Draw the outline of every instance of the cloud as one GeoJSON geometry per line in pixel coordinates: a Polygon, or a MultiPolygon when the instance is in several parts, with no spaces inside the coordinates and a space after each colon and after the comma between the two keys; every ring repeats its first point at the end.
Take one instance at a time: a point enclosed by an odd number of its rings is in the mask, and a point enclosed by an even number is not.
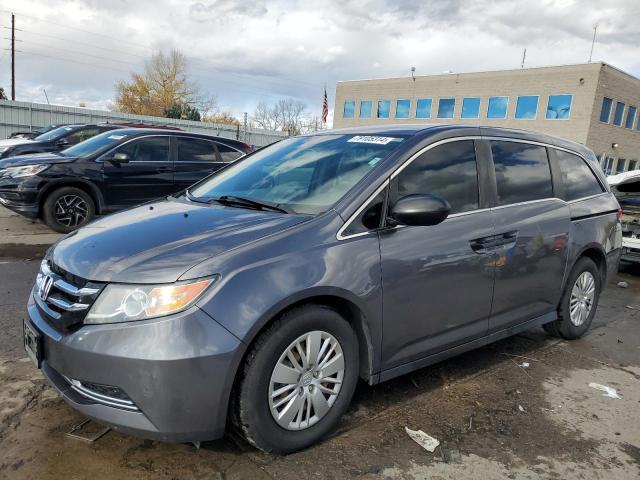
{"type": "MultiPolygon", "coordinates": [[[[179,0],[58,0],[21,0],[15,7],[18,26],[17,93],[19,99],[44,101],[43,85],[52,100],[71,105],[106,106],[113,97],[115,82],[142,68],[144,60],[159,49],[177,48],[187,55],[191,72],[206,93],[216,97],[236,115],[252,111],[259,100],[270,102],[286,96],[300,98],[319,114],[325,83],[332,103],[333,87],[338,80],[410,75],[410,66],[416,66],[416,76],[449,70],[458,72],[519,67],[523,48],[527,47],[527,66],[536,66],[585,62],[588,58],[595,22],[599,24],[594,60],[604,60],[635,75],[640,75],[640,2],[636,0],[487,0],[480,2],[473,0],[325,0],[317,3],[306,0],[209,0],[186,2],[179,0]]],[[[9,91],[9,54],[0,50],[0,85],[9,91]]],[[[0,26],[8,26],[8,15],[0,12],[0,26]]]]}

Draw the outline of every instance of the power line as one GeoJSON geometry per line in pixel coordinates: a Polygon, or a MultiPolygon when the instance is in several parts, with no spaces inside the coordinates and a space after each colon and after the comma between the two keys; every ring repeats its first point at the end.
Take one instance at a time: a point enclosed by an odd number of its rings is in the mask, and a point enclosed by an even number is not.
{"type": "Polygon", "coordinates": [[[78,50],[68,49],[60,47],[54,47],[50,45],[39,42],[35,42],[31,40],[24,40],[20,39],[19,41],[26,43],[45,47],[49,49],[57,50],[78,55],[82,55],[108,61],[121,63],[130,65],[139,66],[139,64],[132,62],[105,57],[83,52],[78,50]]]}

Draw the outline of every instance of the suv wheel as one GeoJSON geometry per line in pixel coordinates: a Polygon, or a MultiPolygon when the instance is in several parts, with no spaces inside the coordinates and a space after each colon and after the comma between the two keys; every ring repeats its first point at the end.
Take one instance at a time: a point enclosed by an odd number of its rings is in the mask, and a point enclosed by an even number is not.
{"type": "Polygon", "coordinates": [[[544,329],[550,334],[567,339],[575,339],[581,337],[588,329],[596,312],[601,286],[601,277],[596,265],[590,258],[582,257],[576,263],[570,275],[563,294],[558,311],[558,320],[544,325],[544,329]]]}
{"type": "Polygon", "coordinates": [[[252,445],[266,452],[287,453],[302,449],[316,442],[334,429],[348,406],[356,386],[359,368],[358,339],[350,324],[334,310],[328,307],[316,305],[307,305],[288,312],[262,333],[247,356],[242,379],[237,392],[234,420],[240,432],[252,445]]]}
{"type": "Polygon", "coordinates": [[[42,214],[45,223],[54,230],[61,233],[67,233],[76,229],[89,222],[95,216],[95,205],[91,197],[84,191],[75,187],[64,187],[54,191],[48,195],[43,205],[43,210],[42,214]]]}

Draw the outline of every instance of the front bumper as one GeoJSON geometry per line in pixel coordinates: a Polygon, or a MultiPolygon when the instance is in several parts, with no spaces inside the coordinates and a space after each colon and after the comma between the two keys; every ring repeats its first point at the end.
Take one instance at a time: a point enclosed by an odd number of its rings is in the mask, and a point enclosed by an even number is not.
{"type": "Polygon", "coordinates": [[[27,306],[31,323],[42,336],[42,373],[68,404],[86,416],[108,425],[116,430],[145,438],[173,442],[213,440],[222,436],[225,428],[228,402],[236,370],[245,348],[240,341],[201,310],[195,307],[178,314],[154,320],[116,324],[83,326],[72,332],[64,332],[55,328],[44,318],[35,302],[32,294],[27,306]],[[70,384],[69,379],[116,387],[125,393],[136,409],[118,408],[82,394],[70,384]]]}
{"type": "Polygon", "coordinates": [[[38,183],[31,177],[24,179],[14,179],[0,178],[0,205],[1,205],[24,216],[31,218],[36,218],[39,216],[38,189],[38,183]]]}

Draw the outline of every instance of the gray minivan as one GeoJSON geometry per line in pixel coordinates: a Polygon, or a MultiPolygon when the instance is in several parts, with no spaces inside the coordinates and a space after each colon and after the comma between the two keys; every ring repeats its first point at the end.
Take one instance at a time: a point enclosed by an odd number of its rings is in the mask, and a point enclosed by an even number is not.
{"type": "Polygon", "coordinates": [[[284,140],[233,163],[180,194],[100,219],[64,237],[47,252],[29,300],[24,335],[27,352],[66,401],[83,414],[124,432],[165,441],[198,441],[220,438],[229,422],[253,445],[265,451],[285,453],[309,446],[334,429],[349,403],[359,378],[372,385],[536,326],[567,339],[579,338],[590,327],[606,277],[617,269],[621,246],[620,211],[592,152],[583,146],[541,134],[495,128],[422,125],[334,130],[284,140]]]}

